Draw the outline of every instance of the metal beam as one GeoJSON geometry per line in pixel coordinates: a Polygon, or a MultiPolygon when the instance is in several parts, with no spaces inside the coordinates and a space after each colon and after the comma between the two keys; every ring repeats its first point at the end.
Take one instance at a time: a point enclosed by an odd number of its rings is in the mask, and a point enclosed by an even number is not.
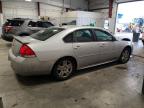
{"type": "Polygon", "coordinates": [[[109,0],[109,18],[112,18],[112,14],[113,2],[115,0],[109,0]]]}
{"type": "Polygon", "coordinates": [[[101,10],[104,9],[109,9],[109,7],[102,7],[104,8],[99,8],[93,9],[89,9],[89,11],[101,10]]]}
{"type": "Polygon", "coordinates": [[[37,2],[37,11],[39,17],[40,15],[40,2],[37,2]]]}
{"type": "Polygon", "coordinates": [[[142,93],[144,96],[144,78],[143,76],[143,80],[142,89],[142,93]]]}
{"type": "Polygon", "coordinates": [[[2,7],[2,1],[0,0],[0,14],[4,13],[3,12],[2,7]]]}

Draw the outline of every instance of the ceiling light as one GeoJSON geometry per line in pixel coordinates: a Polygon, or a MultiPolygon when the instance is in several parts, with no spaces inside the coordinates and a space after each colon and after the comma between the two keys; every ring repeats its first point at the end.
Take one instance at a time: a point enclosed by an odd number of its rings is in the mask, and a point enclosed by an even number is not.
{"type": "Polygon", "coordinates": [[[29,1],[29,2],[33,0],[26,0],[24,1],[29,1]]]}

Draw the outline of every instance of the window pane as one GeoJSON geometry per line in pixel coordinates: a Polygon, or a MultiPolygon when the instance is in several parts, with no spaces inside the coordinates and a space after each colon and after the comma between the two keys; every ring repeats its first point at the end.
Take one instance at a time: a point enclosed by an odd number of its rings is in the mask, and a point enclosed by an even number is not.
{"type": "Polygon", "coordinates": [[[25,22],[22,20],[9,20],[4,24],[7,26],[20,26],[25,22]]]}
{"type": "Polygon", "coordinates": [[[112,36],[107,34],[107,33],[104,32],[99,30],[94,30],[95,32],[97,41],[112,41],[112,36]]]}
{"type": "Polygon", "coordinates": [[[53,36],[58,33],[59,33],[65,29],[61,28],[58,28],[54,27],[56,28],[51,28],[37,32],[37,33],[31,35],[32,38],[39,40],[44,41],[49,38],[53,36]]]}
{"type": "Polygon", "coordinates": [[[37,23],[37,27],[43,27],[43,26],[42,22],[38,21],[37,23]]]}
{"type": "Polygon", "coordinates": [[[69,43],[73,42],[73,33],[72,33],[68,35],[64,38],[64,42],[69,43]]]}
{"type": "Polygon", "coordinates": [[[29,27],[36,27],[37,26],[36,22],[32,21],[31,20],[28,24],[29,27]]]}
{"type": "Polygon", "coordinates": [[[77,30],[79,31],[75,31],[74,34],[74,40],[77,42],[89,42],[93,41],[93,37],[90,31],[91,30],[77,30]]]}
{"type": "Polygon", "coordinates": [[[48,22],[43,22],[43,27],[46,28],[53,26],[54,25],[48,22]]]}

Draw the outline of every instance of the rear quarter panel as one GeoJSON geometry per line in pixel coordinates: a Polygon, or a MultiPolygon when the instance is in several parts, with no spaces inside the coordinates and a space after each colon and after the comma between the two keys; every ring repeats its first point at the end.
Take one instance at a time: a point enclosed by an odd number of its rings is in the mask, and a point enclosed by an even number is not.
{"type": "Polygon", "coordinates": [[[35,52],[37,57],[38,57],[39,61],[49,62],[52,65],[59,59],[65,56],[74,56],[73,52],[72,43],[63,43],[65,42],[61,39],[63,38],[53,38],[49,39],[47,41],[43,41],[36,43],[34,43],[30,44],[30,46],[34,51],[35,52]]]}

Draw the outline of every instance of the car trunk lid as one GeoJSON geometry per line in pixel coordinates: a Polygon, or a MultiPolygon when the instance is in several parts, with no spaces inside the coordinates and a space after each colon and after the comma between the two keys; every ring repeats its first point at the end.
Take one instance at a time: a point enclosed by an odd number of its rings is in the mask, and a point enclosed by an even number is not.
{"type": "Polygon", "coordinates": [[[27,44],[27,45],[31,43],[38,42],[40,41],[35,39],[34,39],[28,36],[27,37],[23,37],[15,36],[12,44],[12,51],[15,56],[19,56],[21,54],[19,52],[22,45],[27,44]]]}

